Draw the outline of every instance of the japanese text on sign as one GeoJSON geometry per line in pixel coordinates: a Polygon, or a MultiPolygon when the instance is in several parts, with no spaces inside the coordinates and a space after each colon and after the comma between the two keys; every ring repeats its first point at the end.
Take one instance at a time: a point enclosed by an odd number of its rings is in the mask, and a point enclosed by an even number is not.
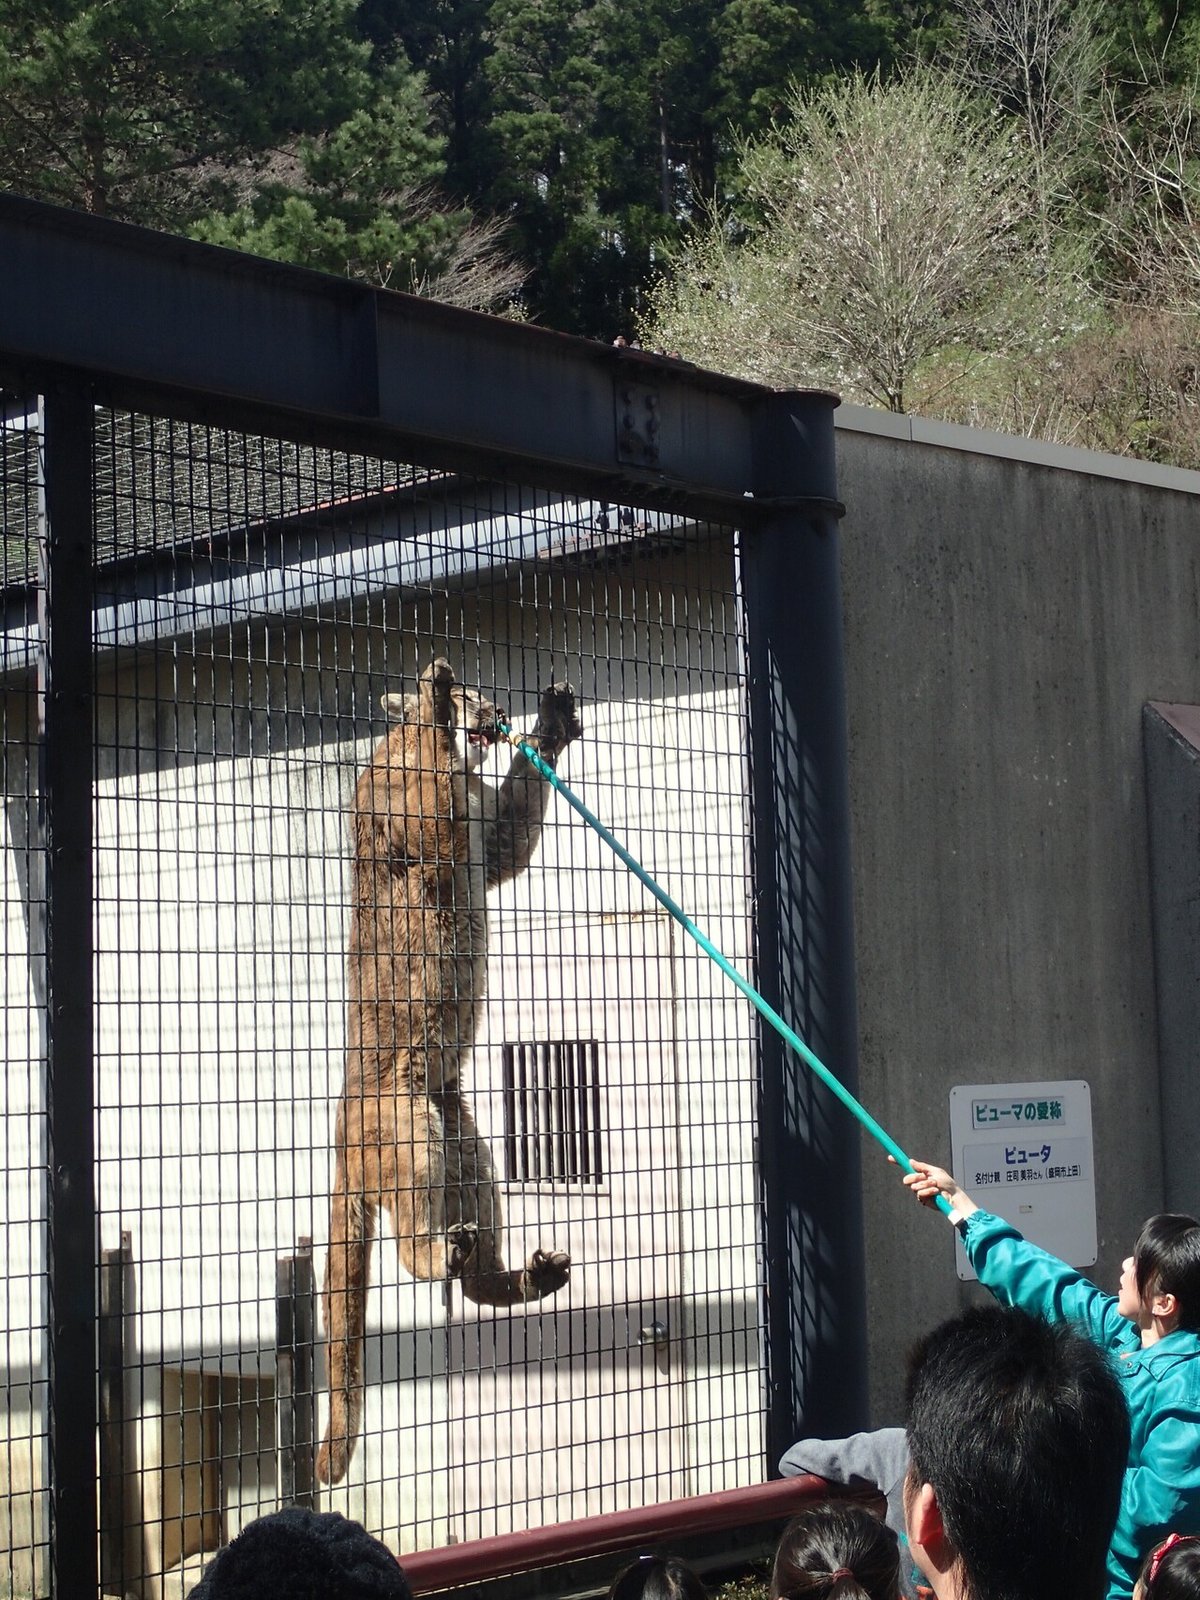
{"type": "Polygon", "coordinates": [[[979,1128],[1001,1124],[1021,1124],[1059,1122],[1063,1121],[1063,1107],[1060,1099],[1029,1099],[1025,1100],[976,1100],[971,1103],[972,1127],[979,1128]]]}
{"type": "MultiPolygon", "coordinates": [[[[1089,1085],[1084,1080],[976,1082],[952,1087],[950,1094],[951,1167],[983,1207],[1016,1226],[1025,1237],[1079,1268],[1093,1263],[1097,1254],[1094,1159],[1089,1085]]],[[[954,1241],[959,1276],[967,1280],[975,1276],[960,1239],[954,1241]]]]}
{"type": "Polygon", "coordinates": [[[1086,1172],[1085,1151],[1079,1139],[1059,1136],[1038,1144],[980,1142],[966,1145],[962,1154],[968,1159],[966,1184],[984,1188],[1008,1185],[1053,1182],[1082,1178],[1086,1172]]]}

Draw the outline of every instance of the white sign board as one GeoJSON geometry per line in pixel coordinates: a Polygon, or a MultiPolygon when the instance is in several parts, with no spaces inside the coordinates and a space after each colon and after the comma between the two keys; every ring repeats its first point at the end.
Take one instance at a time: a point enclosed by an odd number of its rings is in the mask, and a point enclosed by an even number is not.
{"type": "MultiPolygon", "coordinates": [[[[959,1183],[982,1207],[1012,1223],[1027,1238],[1075,1267],[1090,1267],[1098,1257],[1090,1087],[1085,1080],[1068,1081],[976,1085],[953,1087],[950,1094],[952,1169],[959,1183]]],[[[976,1276],[956,1235],[956,1265],[960,1280],[974,1280],[976,1276]]]]}

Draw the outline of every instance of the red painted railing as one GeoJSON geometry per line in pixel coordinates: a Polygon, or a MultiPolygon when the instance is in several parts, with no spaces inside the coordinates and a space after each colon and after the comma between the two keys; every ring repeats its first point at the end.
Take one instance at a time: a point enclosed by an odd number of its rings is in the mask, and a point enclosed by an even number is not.
{"type": "Polygon", "coordinates": [[[575,1520],[514,1534],[482,1539],[399,1557],[414,1593],[424,1593],[593,1556],[661,1543],[677,1536],[787,1518],[808,1503],[847,1493],[814,1476],[806,1475],[737,1489],[671,1501],[662,1504],[575,1520]]]}

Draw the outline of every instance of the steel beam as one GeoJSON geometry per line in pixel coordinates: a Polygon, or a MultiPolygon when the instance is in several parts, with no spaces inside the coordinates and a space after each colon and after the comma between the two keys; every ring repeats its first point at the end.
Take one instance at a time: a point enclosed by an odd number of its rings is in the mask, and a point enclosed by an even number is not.
{"type": "MultiPolygon", "coordinates": [[[[0,365],[37,385],[48,364],[104,377],[104,396],[122,404],[146,398],[221,398],[226,426],[284,418],[339,425],[342,437],[379,442],[425,464],[514,474],[603,492],[604,497],[721,514],[753,514],[755,417],[774,391],[643,352],[564,335],[10,196],[0,196],[0,257],[6,265],[0,307],[0,365]]],[[[814,447],[791,475],[793,492],[808,500],[832,499],[832,412],[837,399],[816,390],[799,397],[814,447]]]]}
{"type": "MultiPolygon", "coordinates": [[[[739,541],[749,668],[756,960],[759,990],[849,1091],[858,1089],[848,765],[841,601],[836,517],[793,501],[806,413],[782,393],[759,417],[758,483],[764,499],[779,508],[739,541]]],[[[866,1426],[865,1271],[862,1242],[859,1129],[850,1115],[771,1028],[761,1025],[760,1155],[764,1206],[768,1374],[767,1469],[773,1473],[782,1451],[803,1435],[841,1436],[866,1426]]]]}

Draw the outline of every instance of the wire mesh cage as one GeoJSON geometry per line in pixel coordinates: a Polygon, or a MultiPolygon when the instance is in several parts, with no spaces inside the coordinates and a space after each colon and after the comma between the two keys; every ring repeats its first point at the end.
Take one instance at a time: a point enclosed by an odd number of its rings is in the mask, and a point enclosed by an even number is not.
{"type": "MultiPolygon", "coordinates": [[[[2,1289],[5,1348],[4,1430],[0,1447],[0,1582],[12,1593],[44,1593],[47,1573],[46,1456],[46,1142],[42,1064],[45,1051],[44,927],[46,890],[44,853],[40,847],[36,773],[37,707],[30,682],[20,680],[4,696],[3,750],[7,833],[3,885],[3,1007],[0,1018],[4,1038],[3,1143],[6,1268],[2,1289]]],[[[39,498],[37,403],[0,392],[0,503],[4,515],[2,554],[5,595],[22,594],[36,581],[39,498]]]]}
{"type": "MultiPolygon", "coordinates": [[[[102,1581],[107,1592],[185,1593],[206,1557],[251,1518],[287,1500],[344,1510],[403,1552],[751,1482],[762,1476],[764,1407],[754,1025],[748,1007],[503,733],[528,741],[739,966],[751,959],[744,653],[735,532],[691,517],[99,406],[94,412],[93,751],[93,942],[102,1581]]],[[[11,1588],[44,1592],[43,1255],[37,718],[29,596],[37,575],[37,415],[14,401],[4,431],[7,866],[5,972],[9,1395],[3,1495],[11,1588]]]]}

